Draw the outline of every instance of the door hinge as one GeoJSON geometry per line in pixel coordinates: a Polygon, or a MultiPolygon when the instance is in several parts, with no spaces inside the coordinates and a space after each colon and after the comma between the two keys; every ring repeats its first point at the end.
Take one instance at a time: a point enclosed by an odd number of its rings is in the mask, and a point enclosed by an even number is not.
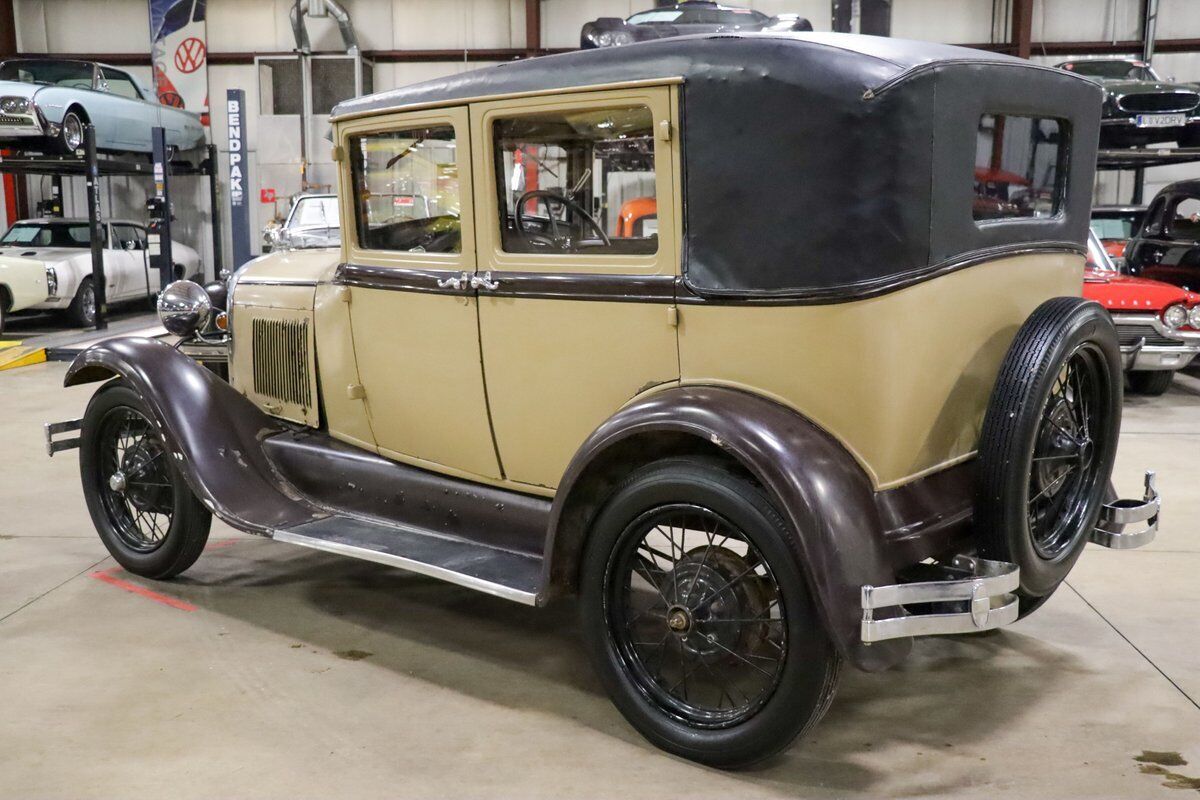
{"type": "Polygon", "coordinates": [[[365,399],[366,394],[364,386],[360,384],[349,384],[347,387],[347,397],[352,400],[361,400],[365,399]]]}
{"type": "Polygon", "coordinates": [[[667,306],[667,319],[669,327],[677,328],[679,323],[679,318],[678,307],[674,305],[667,306]]]}
{"type": "Polygon", "coordinates": [[[664,142],[672,140],[672,126],[669,120],[661,120],[658,126],[658,138],[664,142]]]}
{"type": "Polygon", "coordinates": [[[338,299],[342,302],[349,304],[352,300],[352,293],[350,287],[346,286],[341,286],[337,288],[336,294],[338,299]]]}
{"type": "Polygon", "coordinates": [[[333,162],[341,162],[344,157],[344,148],[340,145],[335,145],[332,149],[331,156],[333,162]]]}

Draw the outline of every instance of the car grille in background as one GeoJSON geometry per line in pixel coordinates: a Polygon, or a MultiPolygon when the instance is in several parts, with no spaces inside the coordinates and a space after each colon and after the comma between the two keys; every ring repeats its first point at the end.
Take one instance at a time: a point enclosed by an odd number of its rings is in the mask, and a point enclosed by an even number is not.
{"type": "Polygon", "coordinates": [[[0,114],[0,125],[7,126],[30,126],[34,124],[32,118],[0,114]]]}
{"type": "Polygon", "coordinates": [[[1193,92],[1173,92],[1169,93],[1148,93],[1132,94],[1121,97],[1117,104],[1123,110],[1129,112],[1178,112],[1189,111],[1200,105],[1200,95],[1193,92]]]}
{"type": "Polygon", "coordinates": [[[1179,340],[1168,338],[1160,334],[1151,325],[1127,325],[1117,324],[1117,328],[1120,346],[1134,346],[1144,337],[1146,346],[1183,346],[1183,342],[1179,340]]]}
{"type": "Polygon", "coordinates": [[[312,406],[310,377],[308,373],[309,353],[307,320],[282,320],[254,319],[252,323],[252,346],[254,391],[258,394],[276,398],[284,402],[308,408],[312,406]]]}

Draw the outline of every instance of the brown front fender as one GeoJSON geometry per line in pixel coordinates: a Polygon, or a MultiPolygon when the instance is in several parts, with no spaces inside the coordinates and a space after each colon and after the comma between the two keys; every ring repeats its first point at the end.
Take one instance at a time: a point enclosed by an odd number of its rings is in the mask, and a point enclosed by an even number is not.
{"type": "Polygon", "coordinates": [[[135,391],[147,406],[164,439],[175,464],[197,496],[218,517],[242,531],[264,534],[310,520],[317,510],[302,499],[278,475],[264,455],[262,440],[287,428],[259,410],[252,403],[209,370],[168,345],[155,340],[133,337],[112,339],[96,344],[79,354],[69,368],[64,381],[65,387],[117,377],[135,391]]]}
{"type": "Polygon", "coordinates": [[[648,458],[642,451],[665,434],[704,442],[732,456],[771,493],[795,534],[790,543],[807,576],[825,623],[840,652],[855,666],[868,670],[884,669],[904,658],[911,648],[911,638],[866,645],[861,642],[861,587],[866,584],[887,585],[897,582],[888,558],[882,524],[869,478],[853,458],[836,440],[795,411],[762,396],[724,387],[696,386],[668,389],[629,404],[596,430],[574,456],[559,486],[551,514],[545,560],[546,584],[569,584],[593,508],[581,511],[580,496],[599,471],[621,472],[611,453],[625,453],[620,460],[648,458]]]}

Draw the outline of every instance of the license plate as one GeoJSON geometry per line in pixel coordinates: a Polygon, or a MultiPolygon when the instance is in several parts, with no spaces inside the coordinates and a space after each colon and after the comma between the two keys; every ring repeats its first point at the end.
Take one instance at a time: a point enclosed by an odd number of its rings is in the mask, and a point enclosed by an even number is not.
{"type": "Polygon", "coordinates": [[[1148,128],[1177,127],[1186,125],[1186,114],[1141,114],[1136,116],[1135,123],[1137,127],[1148,128]]]}

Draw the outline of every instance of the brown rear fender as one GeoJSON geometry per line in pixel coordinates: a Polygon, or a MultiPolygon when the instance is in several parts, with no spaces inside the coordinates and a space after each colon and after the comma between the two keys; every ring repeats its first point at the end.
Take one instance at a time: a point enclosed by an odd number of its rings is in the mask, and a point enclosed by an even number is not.
{"type": "Polygon", "coordinates": [[[177,467],[205,506],[226,523],[246,532],[270,535],[271,531],[312,520],[318,510],[299,496],[274,470],[264,454],[262,442],[266,437],[288,430],[283,424],[268,416],[211,371],[164,343],[150,339],[129,337],[102,341],[79,354],[69,368],[63,384],[69,386],[117,378],[134,390],[147,405],[177,467]]]}
{"type": "Polygon", "coordinates": [[[908,655],[912,639],[899,639],[868,645],[861,643],[861,588],[864,584],[885,585],[896,582],[870,480],[851,455],[833,438],[797,412],[767,398],[725,387],[693,386],[668,389],[633,402],[600,426],[575,454],[562,479],[552,508],[546,551],[544,584],[557,587],[574,586],[578,561],[589,522],[602,503],[604,493],[630,469],[659,456],[720,451],[735,460],[770,492],[794,532],[792,549],[805,572],[827,628],[840,652],[855,666],[871,671],[890,667],[908,655]]]}

